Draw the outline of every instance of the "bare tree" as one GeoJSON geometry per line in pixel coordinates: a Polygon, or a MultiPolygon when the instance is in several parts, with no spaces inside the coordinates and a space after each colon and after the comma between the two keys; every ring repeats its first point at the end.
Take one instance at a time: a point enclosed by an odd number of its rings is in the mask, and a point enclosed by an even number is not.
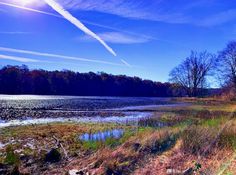
{"type": "Polygon", "coordinates": [[[236,89],[236,41],[231,41],[224,50],[220,52],[217,60],[218,66],[220,72],[221,80],[223,80],[224,84],[225,82],[227,86],[231,86],[235,88],[233,89],[236,89]]]}
{"type": "Polygon", "coordinates": [[[215,64],[215,56],[205,51],[200,53],[194,52],[192,51],[189,57],[188,57],[180,64],[171,71],[169,75],[170,75],[170,81],[173,83],[177,84],[185,89],[185,90],[189,96],[197,96],[200,89],[204,88],[207,84],[207,80],[206,77],[210,75],[215,64]]]}

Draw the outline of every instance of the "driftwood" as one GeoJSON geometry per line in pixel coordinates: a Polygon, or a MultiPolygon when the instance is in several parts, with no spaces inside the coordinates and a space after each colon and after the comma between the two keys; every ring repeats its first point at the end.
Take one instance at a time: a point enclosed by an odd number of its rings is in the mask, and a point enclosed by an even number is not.
{"type": "Polygon", "coordinates": [[[54,138],[56,142],[56,146],[57,148],[61,148],[64,154],[66,159],[69,160],[69,158],[68,154],[61,141],[55,136],[52,137],[54,138]]]}

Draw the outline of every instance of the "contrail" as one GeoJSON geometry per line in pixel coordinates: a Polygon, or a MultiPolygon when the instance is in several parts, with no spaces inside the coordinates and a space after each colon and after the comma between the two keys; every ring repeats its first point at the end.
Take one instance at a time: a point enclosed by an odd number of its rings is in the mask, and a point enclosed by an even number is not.
{"type": "MultiPolygon", "coordinates": [[[[99,24],[92,22],[84,20],[80,20],[84,23],[95,26],[103,28],[112,30],[129,34],[137,36],[142,37],[149,39],[163,42],[168,43],[174,45],[181,46],[185,48],[191,49],[192,48],[188,48],[190,47],[184,44],[171,41],[167,40],[160,39],[152,36],[149,36],[133,32],[123,30],[108,26],[99,24]]],[[[46,15],[53,16],[59,18],[64,19],[66,19],[61,16],[57,15],[56,14],[44,11],[36,10],[38,9],[29,8],[22,6],[9,3],[0,2],[1,5],[10,6],[8,7],[13,7],[17,8],[34,12],[46,15]]],[[[1,8],[0,10],[2,10],[1,8]]]]}
{"type": "Polygon", "coordinates": [[[123,65],[129,66],[127,67],[132,67],[128,62],[123,59],[121,59],[121,62],[125,64],[123,65]]]}
{"type": "Polygon", "coordinates": [[[15,61],[28,63],[31,62],[41,62],[39,60],[27,58],[21,57],[12,56],[6,55],[0,55],[0,59],[12,60],[15,61]]]}
{"type": "Polygon", "coordinates": [[[69,21],[85,33],[89,35],[99,41],[109,52],[115,56],[116,56],[116,54],[112,49],[112,48],[107,45],[100,37],[86,27],[86,26],[73,16],[67,11],[59,4],[53,0],[43,0],[56,11],[69,21]]]}
{"type": "MultiPolygon", "coordinates": [[[[84,23],[95,26],[103,28],[112,30],[120,32],[129,34],[141,37],[148,38],[146,39],[159,40],[151,36],[144,35],[137,33],[124,30],[119,29],[112,27],[96,23],[85,20],[80,20],[84,23]]],[[[29,8],[22,6],[9,3],[0,2],[0,5],[3,5],[7,6],[21,9],[33,12],[42,14],[51,16],[63,19],[65,19],[65,18],[59,15],[52,13],[48,12],[35,9],[31,8],[29,8]]]]}
{"type": "Polygon", "coordinates": [[[0,47],[0,51],[16,53],[22,54],[26,54],[38,56],[49,57],[54,58],[58,58],[70,60],[80,61],[89,62],[105,64],[117,66],[123,66],[123,64],[116,63],[110,62],[99,60],[89,59],[76,57],[61,55],[56,54],[46,53],[39,52],[26,50],[16,49],[12,48],[0,47]]]}
{"type": "MultiPolygon", "coordinates": [[[[55,17],[63,19],[67,19],[68,20],[64,15],[61,16],[53,13],[42,11],[18,5],[8,3],[0,2],[1,5],[3,5],[7,6],[21,9],[29,11],[38,13],[55,17]]],[[[135,33],[127,31],[125,31],[108,26],[103,25],[95,23],[88,21],[83,20],[83,22],[88,24],[96,26],[113,30],[121,32],[128,33],[134,35],[145,37],[154,39],[154,38],[144,35],[142,35],[135,33]]],[[[103,42],[101,42],[106,48],[108,47],[110,52],[111,49],[111,53],[114,55],[116,55],[112,49],[99,37],[94,33],[92,32],[88,29],[79,21],[71,15],[69,14],[73,18],[77,21],[87,30],[94,35],[99,38],[99,42],[100,40],[103,42]]],[[[96,60],[85,59],[81,58],[77,58],[76,60],[83,61],[87,61],[101,63],[105,64],[118,65],[120,66],[122,64],[119,64],[108,62],[96,60]]],[[[125,61],[126,60],[121,59],[122,63],[124,63],[126,66],[131,67],[131,65],[125,61]]],[[[58,5],[59,5],[61,11],[59,12],[56,10],[59,14],[62,11],[68,14],[60,5],[56,3],[58,5]]],[[[46,3],[52,7],[51,5],[46,2],[46,3]]],[[[56,56],[62,58],[58,55],[56,55],[56,56]]],[[[52,3],[55,3],[53,0],[52,3]]],[[[65,59],[65,56],[62,57],[65,59]]],[[[50,0],[48,1],[52,2],[50,0]]],[[[55,10],[54,7],[53,9],[55,10]]],[[[75,25],[74,22],[73,24],[75,25]]],[[[80,27],[79,25],[79,27],[82,30],[80,27]]],[[[84,32],[86,33],[85,30],[84,32]]],[[[67,55],[66,57],[68,58],[67,55]]],[[[71,56],[70,59],[72,58],[71,56]]],[[[48,0],[44,0],[46,1],[48,0]]],[[[92,37],[94,37],[93,35],[92,37]]],[[[96,37],[95,39],[97,39],[96,37]]],[[[74,56],[73,58],[75,58],[74,56]]],[[[76,26],[78,27],[77,25],[76,26]]]]}

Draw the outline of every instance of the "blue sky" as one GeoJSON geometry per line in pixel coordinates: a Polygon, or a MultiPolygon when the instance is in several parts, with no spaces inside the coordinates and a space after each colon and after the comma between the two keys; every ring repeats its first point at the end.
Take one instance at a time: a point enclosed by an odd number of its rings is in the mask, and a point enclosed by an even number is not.
{"type": "Polygon", "coordinates": [[[235,0],[120,0],[54,0],[75,17],[79,20],[90,30],[99,36],[107,45],[113,49],[117,56],[113,56],[99,41],[86,34],[58,13],[42,0],[0,0],[0,65],[3,66],[8,64],[17,65],[25,64],[32,68],[39,68],[51,70],[55,70],[68,69],[81,72],[87,72],[92,71],[97,72],[102,71],[114,74],[124,74],[163,82],[168,81],[168,75],[170,70],[190,54],[190,50],[201,51],[206,50],[215,53],[225,47],[227,42],[236,38],[236,5],[235,0]]]}

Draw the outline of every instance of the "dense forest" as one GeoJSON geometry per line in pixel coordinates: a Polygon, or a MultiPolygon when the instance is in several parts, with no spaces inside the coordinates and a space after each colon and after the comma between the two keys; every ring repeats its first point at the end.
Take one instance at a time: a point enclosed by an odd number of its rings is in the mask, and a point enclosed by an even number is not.
{"type": "Polygon", "coordinates": [[[87,73],[83,73],[75,72],[67,70],[59,71],[33,70],[29,70],[27,66],[24,65],[20,66],[6,66],[0,69],[0,94],[26,94],[49,95],[68,95],[91,96],[130,96],[163,97],[176,96],[183,95],[182,92],[173,88],[173,84],[167,83],[154,82],[149,80],[143,80],[137,77],[130,77],[123,75],[114,75],[103,73],[95,73],[91,72],[87,73]]]}

